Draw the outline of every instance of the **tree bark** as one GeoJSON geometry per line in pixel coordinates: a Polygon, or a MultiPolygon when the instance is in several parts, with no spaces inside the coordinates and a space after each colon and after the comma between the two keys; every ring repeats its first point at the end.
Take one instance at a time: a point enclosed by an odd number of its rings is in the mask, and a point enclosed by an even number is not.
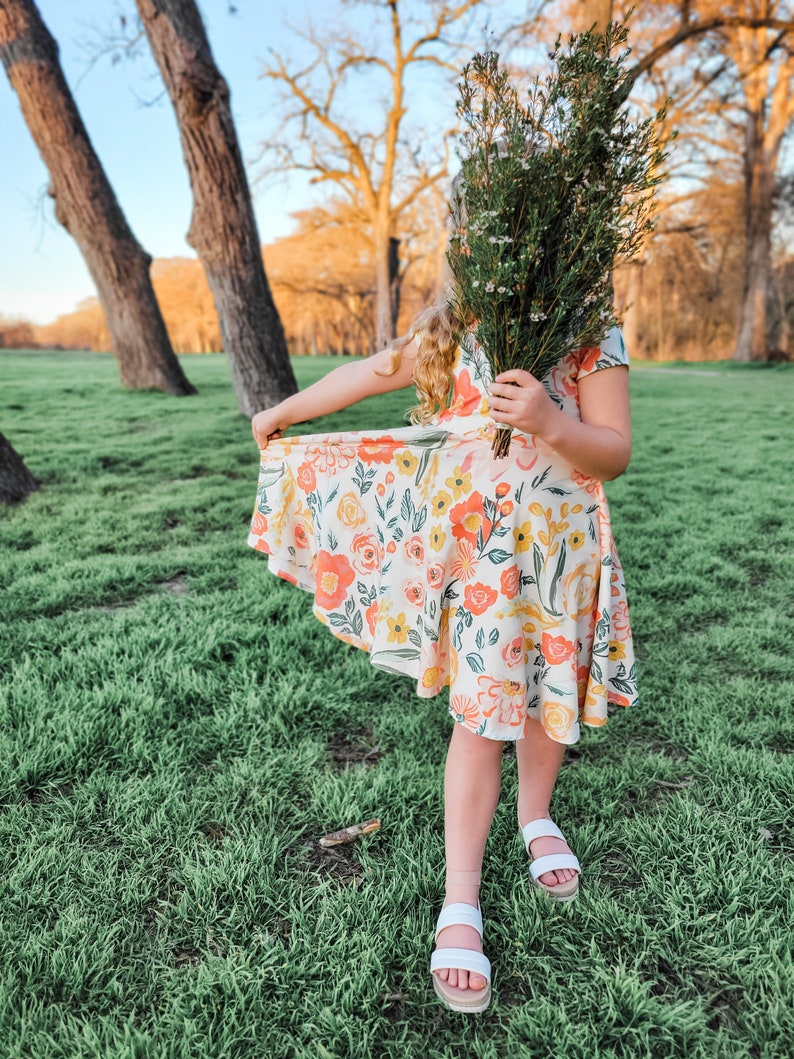
{"type": "Polygon", "coordinates": [[[574,0],[573,8],[576,31],[585,32],[591,29],[594,25],[598,31],[603,32],[608,24],[612,19],[613,9],[612,0],[574,0]]]}
{"type": "Polygon", "coordinates": [[[31,493],[39,488],[39,481],[29,472],[22,459],[5,437],[0,432],[0,503],[5,504],[19,503],[31,493]]]}
{"type": "Polygon", "coordinates": [[[203,24],[194,0],[135,0],[143,26],[175,111],[195,205],[187,239],[200,256],[215,301],[224,349],[229,356],[238,406],[248,416],[274,405],[297,391],[283,330],[265,274],[249,188],[231,113],[228,86],[215,64],[203,24]]]}
{"type": "Polygon", "coordinates": [[[174,354],[154,292],[149,271],[151,259],[132,234],[89,138],[63,74],[58,57],[58,48],[32,0],[0,0],[0,58],[19,101],[25,120],[51,177],[49,193],[54,198],[56,218],[77,241],[93,280],[106,317],[123,384],[132,388],[157,388],[178,396],[195,393],[174,354]]]}

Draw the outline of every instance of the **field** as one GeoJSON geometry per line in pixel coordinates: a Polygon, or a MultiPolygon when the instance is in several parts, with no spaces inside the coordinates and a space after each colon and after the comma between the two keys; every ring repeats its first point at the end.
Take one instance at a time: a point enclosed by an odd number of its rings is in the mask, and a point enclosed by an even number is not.
{"type": "MultiPolygon", "coordinates": [[[[626,573],[640,668],[640,705],[586,735],[566,756],[552,810],[585,867],[579,901],[560,907],[530,889],[515,818],[515,760],[506,755],[502,798],[486,853],[482,902],[496,998],[486,1015],[466,1018],[439,1007],[428,974],[432,930],[443,894],[442,771],[450,724],[444,699],[419,700],[409,681],[373,670],[366,655],[335,639],[312,615],[310,596],[273,577],[244,542],[257,482],[257,453],[221,355],[182,359],[199,397],[123,392],[107,355],[0,352],[0,427],[43,485],[23,506],[0,511],[0,1059],[367,1059],[377,1057],[785,1059],[794,1037],[794,963],[791,950],[794,759],[794,368],[723,365],[637,366],[631,375],[636,451],[626,476],[608,485],[615,532],[626,573]],[[327,831],[377,815],[382,829],[340,853],[321,852],[315,840],[327,831]]],[[[366,401],[304,431],[400,426],[411,392],[366,401]]],[[[294,363],[303,386],[339,362],[320,357],[294,363]]]]}

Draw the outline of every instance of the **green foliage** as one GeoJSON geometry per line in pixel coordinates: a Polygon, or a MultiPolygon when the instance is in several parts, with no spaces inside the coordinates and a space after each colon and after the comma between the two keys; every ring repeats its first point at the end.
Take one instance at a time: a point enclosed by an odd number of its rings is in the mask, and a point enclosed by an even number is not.
{"type": "Polygon", "coordinates": [[[569,349],[598,343],[615,321],[612,303],[611,272],[615,259],[628,259],[636,252],[651,227],[650,212],[663,154],[657,141],[660,116],[633,124],[624,105],[628,86],[625,24],[610,24],[605,36],[591,31],[570,39],[567,49],[558,40],[552,55],[556,69],[543,81],[537,79],[523,104],[494,52],[476,55],[463,71],[458,110],[466,128],[462,138],[462,168],[452,213],[457,225],[448,257],[456,282],[456,295],[463,318],[477,320],[477,339],[485,349],[495,373],[520,367],[542,378],[569,349]]]}
{"type": "MultiPolygon", "coordinates": [[[[198,398],[120,391],[110,356],[1,353],[0,426],[44,484],[22,507],[0,510],[0,1050],[1,1059],[420,1059],[566,1057],[573,1059],[788,1059],[794,1028],[794,970],[790,942],[794,768],[794,642],[790,585],[794,577],[794,498],[785,472],[794,443],[792,368],[634,369],[635,456],[626,476],[608,485],[617,542],[626,568],[640,671],[641,703],[569,749],[551,808],[584,865],[581,898],[563,909],[532,889],[515,823],[516,763],[506,756],[502,798],[486,852],[482,902],[496,999],[486,1015],[466,1019],[440,1009],[427,974],[434,922],[443,898],[443,765],[450,727],[445,696],[421,700],[408,680],[373,671],[367,655],[335,639],[313,616],[311,596],[268,574],[265,560],[244,544],[256,489],[259,455],[234,403],[226,361],[215,355],[190,360],[198,398]],[[374,816],[382,818],[382,830],[331,857],[315,845],[320,834],[374,816]]],[[[371,399],[301,431],[370,430],[402,424],[412,392],[371,399]]],[[[293,362],[304,387],[339,363],[335,357],[293,362]]]]}

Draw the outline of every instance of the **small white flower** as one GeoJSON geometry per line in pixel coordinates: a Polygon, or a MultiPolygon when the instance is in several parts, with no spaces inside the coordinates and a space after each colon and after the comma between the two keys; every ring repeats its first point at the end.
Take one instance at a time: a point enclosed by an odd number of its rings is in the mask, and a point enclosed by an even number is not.
{"type": "Polygon", "coordinates": [[[547,319],[547,314],[543,313],[530,313],[530,320],[533,322],[540,322],[547,319]]]}
{"type": "Polygon", "coordinates": [[[489,293],[494,291],[495,287],[495,285],[493,282],[489,281],[485,286],[485,290],[489,293]]]}
{"type": "Polygon", "coordinates": [[[477,287],[480,285],[480,281],[479,280],[475,280],[472,282],[472,286],[476,288],[477,287]]]}
{"type": "Polygon", "coordinates": [[[497,288],[497,292],[499,293],[503,293],[506,291],[506,287],[502,286],[501,286],[497,288]]]}
{"type": "Polygon", "coordinates": [[[497,243],[501,241],[494,236],[490,236],[488,241],[492,244],[496,244],[497,243]]]}

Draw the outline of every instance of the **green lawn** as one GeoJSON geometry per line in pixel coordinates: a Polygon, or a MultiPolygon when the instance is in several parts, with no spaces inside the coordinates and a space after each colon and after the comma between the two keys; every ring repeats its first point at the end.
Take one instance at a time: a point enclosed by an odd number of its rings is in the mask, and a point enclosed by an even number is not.
{"type": "MultiPolygon", "coordinates": [[[[451,723],[443,696],[422,701],[407,680],[373,670],[366,654],[338,641],[312,616],[310,596],[273,577],[245,543],[259,463],[248,423],[237,413],[227,366],[221,356],[182,358],[200,396],[180,399],[121,390],[112,358],[96,354],[0,353],[0,427],[44,485],[19,508],[0,510],[0,850],[0,1059],[368,1059],[372,1057],[545,1057],[549,1059],[789,1057],[794,1036],[794,963],[791,950],[794,754],[794,500],[792,496],[794,369],[702,365],[660,370],[640,364],[632,374],[636,453],[626,476],[608,486],[616,536],[627,575],[640,670],[641,705],[586,735],[567,757],[552,810],[585,867],[580,899],[563,907],[531,889],[515,821],[515,760],[505,758],[503,796],[486,854],[483,907],[496,999],[484,1016],[454,1016],[437,1004],[427,972],[433,927],[442,899],[442,770],[451,723]],[[315,842],[324,832],[376,815],[382,830],[337,853],[321,853],[315,842]]],[[[411,392],[365,402],[308,430],[399,426],[411,392]]],[[[303,386],[339,362],[319,357],[294,362],[303,386]]]]}

